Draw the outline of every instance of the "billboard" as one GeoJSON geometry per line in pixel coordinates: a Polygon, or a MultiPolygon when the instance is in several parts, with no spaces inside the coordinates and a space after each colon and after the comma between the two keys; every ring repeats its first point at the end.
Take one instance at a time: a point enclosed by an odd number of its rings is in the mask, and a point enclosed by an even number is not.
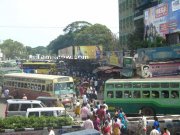
{"type": "Polygon", "coordinates": [[[141,65],[141,76],[145,78],[150,77],[166,76],[170,76],[179,75],[180,71],[180,62],[153,62],[155,63],[151,63],[147,65],[141,65]]]}
{"type": "Polygon", "coordinates": [[[106,60],[107,62],[106,63],[110,65],[115,65],[116,66],[123,67],[123,52],[121,51],[108,51],[104,54],[106,54],[106,60]]]}
{"type": "Polygon", "coordinates": [[[72,46],[58,50],[58,57],[68,59],[73,59],[73,47],[72,46]]]}
{"type": "Polygon", "coordinates": [[[164,2],[163,3],[156,6],[148,9],[144,11],[144,20],[145,28],[144,39],[149,40],[147,41],[152,41],[157,37],[155,36],[160,36],[165,37],[166,34],[173,33],[180,31],[180,0],[164,0],[164,2]]]}
{"type": "Polygon", "coordinates": [[[142,48],[137,50],[138,55],[137,62],[137,63],[142,64],[146,64],[150,61],[162,61],[175,59],[179,59],[180,57],[180,46],[168,46],[166,47],[150,48],[142,48]]]}
{"type": "Polygon", "coordinates": [[[94,59],[99,60],[103,57],[102,56],[103,49],[101,45],[94,45],[90,46],[74,46],[74,58],[77,59],[94,59]]]}

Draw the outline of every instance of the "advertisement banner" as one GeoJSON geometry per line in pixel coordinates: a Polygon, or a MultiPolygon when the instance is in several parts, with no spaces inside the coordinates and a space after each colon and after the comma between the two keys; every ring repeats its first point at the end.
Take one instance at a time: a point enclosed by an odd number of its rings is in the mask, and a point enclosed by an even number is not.
{"type": "Polygon", "coordinates": [[[123,67],[123,52],[117,51],[107,51],[106,54],[107,64],[111,65],[120,66],[118,67],[123,67]]]}
{"type": "Polygon", "coordinates": [[[101,45],[94,45],[90,46],[74,46],[74,58],[77,59],[94,59],[99,60],[103,57],[102,56],[103,49],[101,45]]]}
{"type": "Polygon", "coordinates": [[[148,9],[144,11],[144,20],[145,28],[144,39],[149,40],[147,41],[152,41],[158,36],[166,37],[164,36],[167,34],[172,33],[180,31],[180,0],[171,0],[173,1],[168,0],[164,0],[164,2],[163,3],[156,6],[148,9]]]}
{"type": "Polygon", "coordinates": [[[148,65],[141,65],[142,77],[146,78],[151,77],[167,76],[171,76],[178,75],[180,74],[180,63],[178,62],[157,62],[155,63],[155,62],[148,65]]]}
{"type": "Polygon", "coordinates": [[[165,47],[151,48],[142,48],[137,50],[138,56],[137,63],[142,64],[146,64],[150,61],[162,61],[175,59],[179,59],[180,57],[180,46],[170,46],[168,47],[169,46],[165,47]]]}
{"type": "Polygon", "coordinates": [[[62,58],[71,59],[73,59],[73,47],[71,46],[69,47],[58,50],[58,56],[62,58]]]}

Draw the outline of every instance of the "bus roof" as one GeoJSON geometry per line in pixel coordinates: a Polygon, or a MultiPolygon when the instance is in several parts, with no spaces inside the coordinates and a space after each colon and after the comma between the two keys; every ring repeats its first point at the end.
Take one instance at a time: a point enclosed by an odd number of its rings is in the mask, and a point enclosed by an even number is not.
{"type": "Polygon", "coordinates": [[[110,79],[105,82],[108,83],[112,83],[127,82],[127,83],[134,82],[180,82],[180,78],[147,78],[143,79],[137,78],[136,79],[134,78],[132,79],[110,79]]]}
{"type": "Polygon", "coordinates": [[[9,73],[11,74],[6,74],[3,76],[7,77],[5,76],[10,77],[19,77],[24,78],[22,77],[26,78],[30,78],[39,79],[51,80],[61,78],[69,77],[70,76],[65,76],[53,75],[39,74],[24,73],[9,73]]]}

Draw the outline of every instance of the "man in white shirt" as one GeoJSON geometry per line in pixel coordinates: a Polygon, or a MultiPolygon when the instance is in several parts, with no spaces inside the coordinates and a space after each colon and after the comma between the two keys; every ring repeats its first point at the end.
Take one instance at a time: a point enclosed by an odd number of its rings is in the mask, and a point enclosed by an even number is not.
{"type": "Polygon", "coordinates": [[[139,123],[140,131],[140,135],[146,135],[147,129],[147,120],[143,113],[141,113],[142,118],[140,119],[139,123]]]}
{"type": "Polygon", "coordinates": [[[160,135],[159,131],[158,130],[157,131],[153,125],[152,128],[152,132],[151,130],[150,135],[160,135]]]}
{"type": "Polygon", "coordinates": [[[48,127],[48,130],[49,134],[47,135],[55,135],[55,134],[52,127],[48,127]]]}

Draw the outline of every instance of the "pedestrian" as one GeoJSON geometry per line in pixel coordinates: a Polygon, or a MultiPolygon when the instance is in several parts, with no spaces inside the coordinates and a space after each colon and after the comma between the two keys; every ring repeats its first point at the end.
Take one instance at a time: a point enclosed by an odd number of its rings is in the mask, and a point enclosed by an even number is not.
{"type": "Polygon", "coordinates": [[[100,131],[100,120],[96,114],[94,114],[93,125],[94,125],[94,129],[97,129],[95,130],[100,131]]]}
{"type": "Polygon", "coordinates": [[[88,115],[89,115],[90,111],[87,107],[86,104],[83,104],[82,108],[81,109],[81,118],[82,120],[86,120],[88,115]]]}
{"type": "Polygon", "coordinates": [[[77,100],[76,105],[74,110],[75,114],[75,116],[76,118],[79,114],[79,118],[80,116],[81,108],[79,100],[77,100]]]}
{"type": "Polygon", "coordinates": [[[76,105],[77,99],[75,94],[73,94],[73,96],[71,100],[72,102],[70,103],[74,104],[72,106],[74,110],[76,105]]]}
{"type": "Polygon", "coordinates": [[[9,98],[9,89],[7,87],[4,91],[4,96],[5,98],[9,98]]]}
{"type": "Polygon", "coordinates": [[[102,128],[102,134],[105,135],[111,135],[111,126],[110,126],[108,121],[105,121],[105,123],[103,127],[102,128]]]}
{"type": "Polygon", "coordinates": [[[100,105],[100,109],[98,109],[96,113],[100,119],[101,123],[102,126],[105,121],[105,115],[106,113],[104,108],[106,107],[104,105],[100,105]]]}
{"type": "Polygon", "coordinates": [[[89,115],[88,114],[87,118],[83,124],[83,128],[86,129],[94,129],[93,121],[91,120],[89,115]]]}
{"type": "Polygon", "coordinates": [[[163,135],[170,135],[170,133],[168,129],[166,128],[164,128],[164,130],[163,135]]]}
{"type": "Polygon", "coordinates": [[[140,132],[139,135],[146,135],[147,129],[147,120],[143,113],[141,111],[141,118],[139,122],[139,128],[140,132]]]}
{"type": "Polygon", "coordinates": [[[55,135],[53,128],[54,127],[48,127],[48,130],[49,134],[47,135],[55,135]]]}
{"type": "Polygon", "coordinates": [[[113,124],[113,135],[120,135],[121,133],[120,128],[121,126],[118,122],[116,117],[113,124]]]}
{"type": "Polygon", "coordinates": [[[156,129],[153,125],[152,127],[152,131],[151,129],[150,135],[160,135],[159,131],[157,130],[156,129]]]}
{"type": "Polygon", "coordinates": [[[64,106],[62,102],[62,99],[57,99],[56,103],[56,107],[63,107],[64,109],[64,106]]]}
{"type": "Polygon", "coordinates": [[[22,99],[27,100],[27,98],[26,94],[23,94],[23,95],[22,99]]]}
{"type": "Polygon", "coordinates": [[[154,117],[154,121],[153,125],[158,132],[161,133],[160,129],[160,125],[157,117],[155,115],[154,117]]]}

